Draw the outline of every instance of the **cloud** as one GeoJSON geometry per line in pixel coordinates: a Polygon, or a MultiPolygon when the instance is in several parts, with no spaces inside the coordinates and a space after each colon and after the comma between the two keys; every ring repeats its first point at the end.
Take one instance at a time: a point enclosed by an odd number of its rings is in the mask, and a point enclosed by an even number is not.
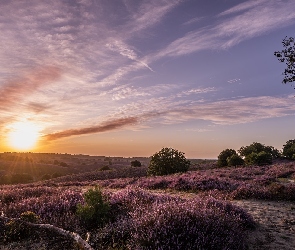
{"type": "Polygon", "coordinates": [[[182,24],[185,25],[190,25],[194,23],[196,23],[203,19],[203,17],[197,17],[193,18],[188,21],[182,24]]]}
{"type": "Polygon", "coordinates": [[[115,41],[114,43],[110,43],[106,44],[106,47],[113,51],[115,51],[124,56],[132,60],[140,63],[145,67],[149,69],[149,70],[153,72],[153,70],[149,65],[142,61],[138,59],[138,57],[136,53],[125,44],[123,42],[115,41]]]}
{"type": "Polygon", "coordinates": [[[295,23],[295,6],[293,0],[280,1],[272,0],[264,0],[256,1],[256,0],[237,5],[219,15],[216,23],[198,30],[189,32],[182,37],[177,39],[169,44],[166,48],[154,55],[149,55],[149,60],[157,60],[166,56],[180,56],[197,52],[198,51],[210,49],[226,49],[248,39],[259,36],[267,32],[287,26],[289,26],[295,23]]]}
{"type": "Polygon", "coordinates": [[[11,80],[6,82],[5,84],[0,87],[0,105],[5,109],[9,108],[13,105],[17,104],[35,91],[42,86],[58,79],[61,77],[61,71],[59,68],[52,66],[46,66],[42,67],[38,67],[15,80],[11,80]]]}
{"type": "MultiPolygon", "coordinates": [[[[124,112],[113,113],[113,117],[118,117],[120,114],[122,118],[112,118],[98,125],[90,126],[79,128],[69,129],[58,132],[45,135],[43,139],[50,141],[69,137],[119,130],[126,128],[131,128],[136,129],[136,126],[140,128],[144,128],[148,127],[152,124],[156,125],[161,124],[167,125],[181,123],[192,120],[203,120],[218,125],[229,125],[253,122],[268,118],[281,117],[295,114],[295,106],[293,97],[287,97],[283,98],[266,96],[259,97],[255,97],[241,98],[233,100],[227,100],[208,103],[203,103],[183,105],[181,102],[175,103],[172,99],[166,100],[162,98],[150,100],[145,100],[144,102],[126,106],[124,112]],[[122,117],[127,112],[130,116],[126,117],[122,117]],[[143,108],[143,103],[146,108],[143,108]]],[[[196,130],[199,132],[204,132],[208,130],[196,130]]]]}
{"type": "Polygon", "coordinates": [[[110,131],[120,129],[128,125],[133,125],[138,123],[139,122],[139,118],[135,117],[129,117],[125,118],[120,118],[105,122],[100,125],[94,126],[78,129],[72,129],[66,130],[59,132],[45,135],[44,138],[45,139],[50,141],[68,137],[73,136],[98,133],[110,131]]]}
{"type": "Polygon", "coordinates": [[[223,16],[233,14],[251,9],[252,9],[258,6],[266,3],[270,1],[268,0],[251,0],[237,5],[219,14],[219,16],[223,16]]]}
{"type": "Polygon", "coordinates": [[[193,94],[202,94],[210,92],[216,91],[218,90],[214,87],[208,87],[206,88],[195,88],[185,91],[183,91],[176,96],[178,97],[187,96],[193,94]]]}
{"type": "Polygon", "coordinates": [[[231,83],[236,83],[240,81],[240,79],[239,78],[235,78],[235,79],[228,80],[227,82],[233,84],[231,83]]]}

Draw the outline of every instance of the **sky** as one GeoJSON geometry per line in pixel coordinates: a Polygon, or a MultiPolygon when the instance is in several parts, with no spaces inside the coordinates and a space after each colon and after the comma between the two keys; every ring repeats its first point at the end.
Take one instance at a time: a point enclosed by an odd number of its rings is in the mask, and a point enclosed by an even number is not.
{"type": "Polygon", "coordinates": [[[9,142],[9,134],[18,127],[20,131],[19,138],[29,133],[19,128],[31,124],[38,133],[38,143],[29,151],[115,156],[150,156],[164,147],[171,147],[183,152],[187,158],[216,158],[221,151],[227,148],[235,149],[258,142],[281,149],[287,140],[294,139],[295,89],[289,84],[282,84],[284,65],[276,59],[273,52],[282,50],[282,39],[286,36],[294,36],[295,26],[295,0],[107,0],[0,0],[0,152],[17,151],[9,142]]]}

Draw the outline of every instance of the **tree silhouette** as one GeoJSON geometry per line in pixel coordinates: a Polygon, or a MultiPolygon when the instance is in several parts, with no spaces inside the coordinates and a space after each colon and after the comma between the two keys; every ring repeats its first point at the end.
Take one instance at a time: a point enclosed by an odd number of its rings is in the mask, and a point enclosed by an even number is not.
{"type": "Polygon", "coordinates": [[[185,158],[184,153],[179,151],[172,148],[163,148],[163,149],[156,153],[151,157],[151,160],[148,169],[148,175],[166,175],[181,172],[186,172],[188,169],[190,165],[190,161],[185,158]]]}
{"type": "Polygon", "coordinates": [[[282,51],[278,51],[274,52],[274,54],[278,59],[281,62],[285,62],[286,64],[286,69],[285,69],[283,74],[284,76],[284,78],[282,82],[286,84],[286,83],[290,83],[295,81],[295,41],[293,37],[289,37],[288,39],[287,35],[283,40],[282,43],[284,48],[282,51]]]}

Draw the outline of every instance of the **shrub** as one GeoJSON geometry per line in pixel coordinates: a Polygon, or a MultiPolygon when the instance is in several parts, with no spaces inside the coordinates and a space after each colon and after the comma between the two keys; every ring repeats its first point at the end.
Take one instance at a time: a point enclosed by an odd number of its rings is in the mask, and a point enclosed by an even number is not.
{"type": "Polygon", "coordinates": [[[285,145],[283,147],[283,154],[286,158],[290,159],[295,160],[295,139],[287,141],[285,145]]]}
{"type": "Polygon", "coordinates": [[[135,161],[131,161],[131,166],[134,167],[141,167],[141,162],[137,160],[133,160],[135,161]]]}
{"type": "Polygon", "coordinates": [[[104,166],[99,169],[101,171],[105,171],[110,170],[112,169],[108,166],[104,166]]]}
{"type": "Polygon", "coordinates": [[[172,148],[163,148],[163,149],[156,153],[151,157],[151,160],[148,169],[148,175],[166,175],[181,172],[186,172],[188,169],[190,165],[190,161],[185,158],[184,153],[179,151],[172,148]]]}
{"type": "Polygon", "coordinates": [[[86,204],[82,205],[78,204],[77,210],[76,212],[81,221],[86,227],[91,228],[97,226],[103,226],[108,220],[108,216],[110,208],[109,204],[105,199],[103,196],[102,192],[97,186],[93,189],[89,189],[83,196],[86,204]]]}
{"type": "Polygon", "coordinates": [[[23,212],[20,216],[22,220],[33,223],[37,223],[39,220],[39,216],[37,216],[34,212],[28,211],[27,212],[23,212]]]}
{"type": "Polygon", "coordinates": [[[227,159],[231,157],[233,155],[237,155],[236,151],[233,149],[226,149],[224,150],[219,154],[217,164],[219,167],[223,167],[228,165],[227,159]]]}

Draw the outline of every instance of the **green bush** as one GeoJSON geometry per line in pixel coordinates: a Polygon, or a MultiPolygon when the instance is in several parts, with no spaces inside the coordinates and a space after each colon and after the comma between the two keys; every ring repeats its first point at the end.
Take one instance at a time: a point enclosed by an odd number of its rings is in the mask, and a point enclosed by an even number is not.
{"type": "Polygon", "coordinates": [[[172,148],[163,148],[163,149],[156,153],[151,157],[151,160],[148,169],[148,175],[166,175],[181,172],[186,172],[188,169],[190,165],[190,161],[185,158],[184,153],[179,151],[172,148]]]}
{"type": "Polygon", "coordinates": [[[290,159],[295,160],[295,138],[294,140],[290,140],[286,142],[286,143],[283,147],[283,154],[286,158],[290,159]]]}
{"type": "Polygon", "coordinates": [[[254,153],[258,154],[262,152],[270,153],[273,159],[278,158],[282,155],[280,153],[278,150],[271,146],[266,146],[263,144],[256,142],[254,142],[248,146],[245,146],[241,147],[238,151],[240,155],[246,157],[252,153],[254,153]]]}
{"type": "Polygon", "coordinates": [[[272,155],[270,153],[262,151],[262,152],[257,153],[253,152],[245,157],[245,162],[250,165],[263,165],[272,164],[272,155]]]}
{"type": "Polygon", "coordinates": [[[141,167],[141,165],[142,165],[140,161],[136,160],[132,161],[131,162],[131,167],[141,167]]]}
{"type": "Polygon", "coordinates": [[[229,158],[234,155],[237,155],[236,151],[233,149],[226,149],[224,150],[219,154],[217,164],[220,167],[224,167],[228,165],[228,160],[227,162],[228,158],[229,158]]]}
{"type": "Polygon", "coordinates": [[[97,227],[101,227],[102,226],[108,221],[109,217],[110,206],[103,195],[101,189],[96,186],[94,189],[90,189],[86,192],[85,192],[83,196],[84,196],[85,203],[84,205],[78,204],[77,210],[76,212],[82,224],[89,228],[97,227]]]}
{"type": "Polygon", "coordinates": [[[240,166],[245,164],[244,160],[238,155],[236,154],[235,154],[231,155],[231,156],[227,158],[227,165],[230,166],[240,166]]]}

